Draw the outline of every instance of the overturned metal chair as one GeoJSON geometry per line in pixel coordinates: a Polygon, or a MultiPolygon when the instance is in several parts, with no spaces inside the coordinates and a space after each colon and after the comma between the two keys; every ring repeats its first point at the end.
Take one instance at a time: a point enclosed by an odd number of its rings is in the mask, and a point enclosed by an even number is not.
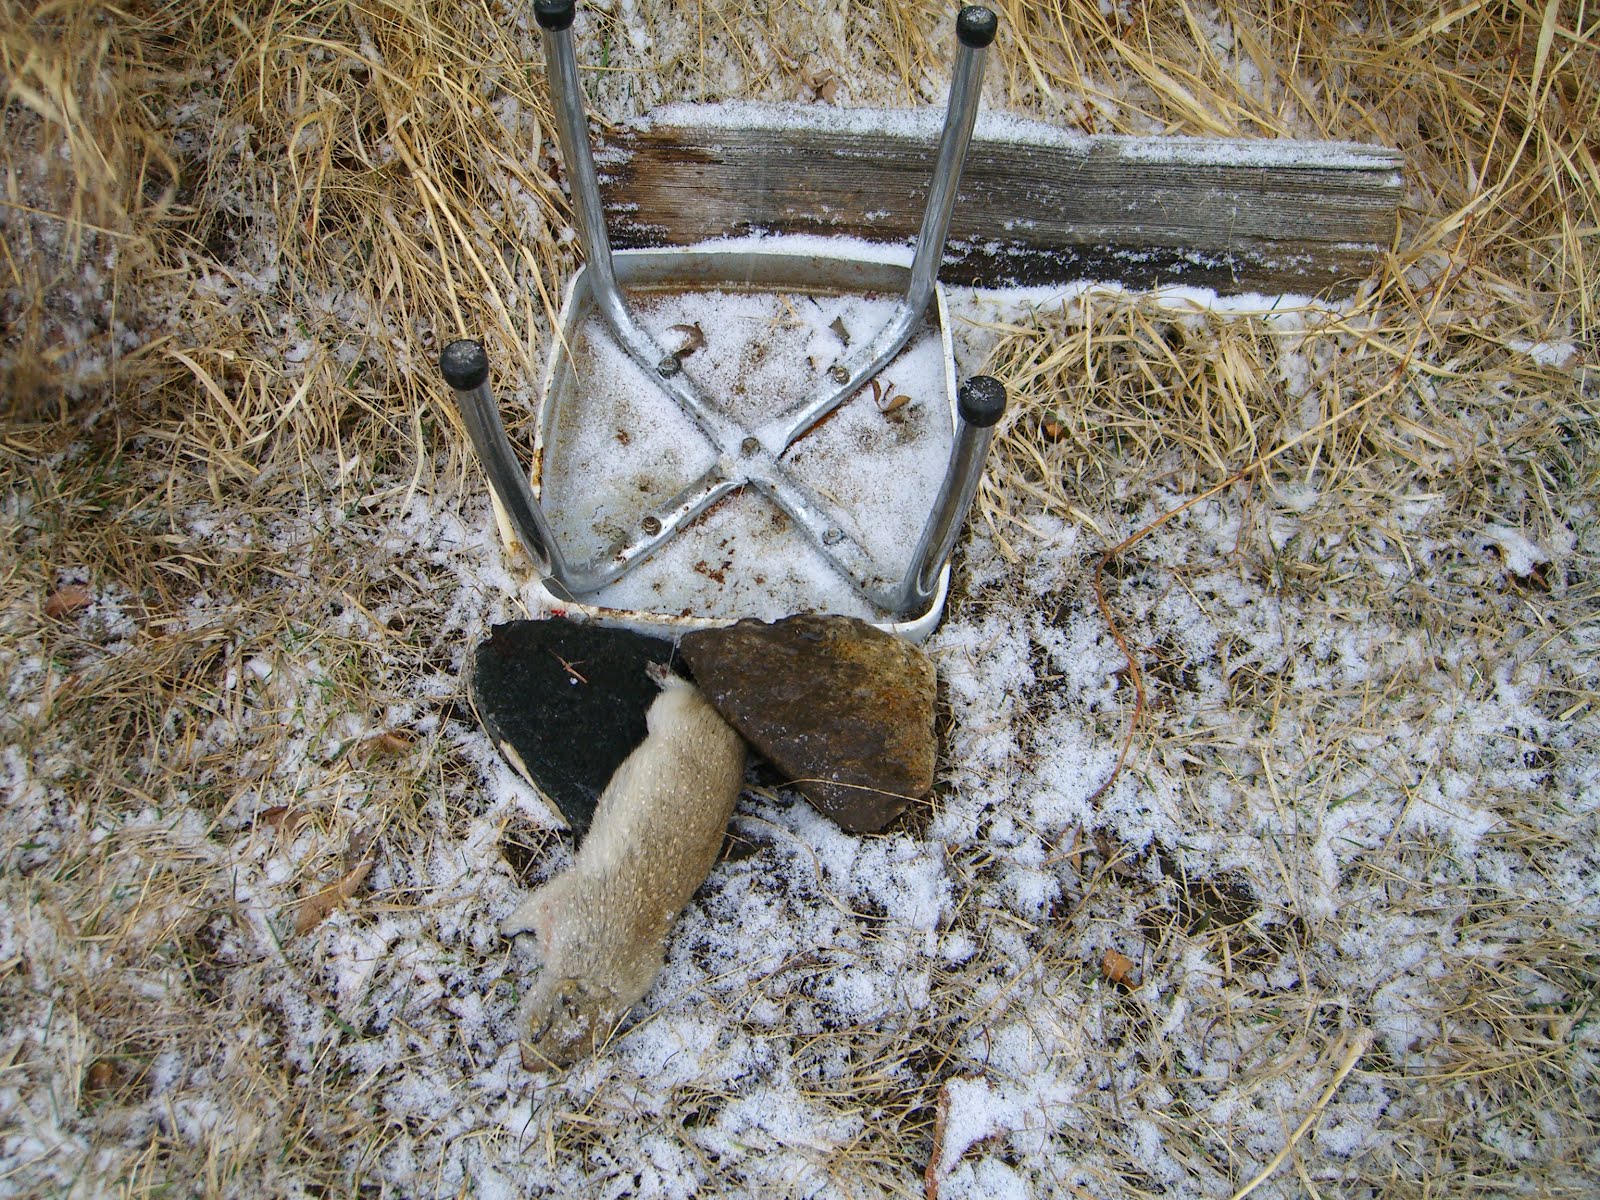
{"type": "MultiPolygon", "coordinates": [[[[440,363],[504,517],[535,564],[549,605],[591,618],[644,628],[681,629],[757,615],[703,596],[685,609],[656,581],[660,604],[612,598],[628,592],[624,579],[701,525],[708,512],[749,492],[783,515],[774,527],[825,563],[833,580],[790,602],[796,610],[833,611],[854,605],[875,623],[920,640],[937,623],[948,587],[948,560],[978,483],[1006,393],[997,381],[980,375],[955,388],[950,332],[937,276],[978,104],[985,51],[997,32],[995,14],[978,6],[964,8],[957,19],[958,55],[923,220],[910,267],[849,254],[739,247],[611,252],[571,41],[573,0],[538,0],[535,13],[543,30],[558,130],[586,260],[567,291],[542,396],[533,479],[514,454],[489,385],[489,363],[480,342],[462,339],[445,347],[440,363]],[[738,418],[694,376],[687,346],[669,351],[640,318],[635,298],[674,291],[757,292],[818,297],[876,293],[898,296],[881,327],[861,338],[840,337],[842,352],[834,362],[805,364],[815,377],[776,410],[738,418]],[[866,531],[854,514],[830,496],[826,479],[805,479],[796,462],[832,415],[859,396],[908,349],[935,338],[942,364],[938,402],[918,405],[918,418],[947,454],[924,517],[911,529],[866,531]],[[687,420],[700,444],[668,486],[624,480],[615,491],[646,497],[624,521],[607,524],[561,536],[562,512],[544,507],[554,490],[574,499],[605,483],[606,465],[590,463],[563,482],[564,436],[598,404],[577,348],[602,335],[633,365],[626,390],[653,390],[687,420]],[[570,552],[574,539],[592,543],[586,559],[570,552]]],[[[756,546],[706,573],[760,580],[763,551],[756,546]]],[[[899,479],[885,486],[918,486],[899,479]]]]}

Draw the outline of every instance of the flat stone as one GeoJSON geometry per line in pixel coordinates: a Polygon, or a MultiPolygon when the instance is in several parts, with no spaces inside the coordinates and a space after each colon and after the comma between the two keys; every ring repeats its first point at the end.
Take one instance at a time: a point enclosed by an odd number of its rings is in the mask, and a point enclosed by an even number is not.
{"type": "Polygon", "coordinates": [[[679,647],[701,689],[735,729],[820,810],[848,831],[878,831],[932,789],[936,744],[934,717],[936,674],[932,662],[915,646],[852,617],[801,615],[768,624],[748,619],[729,627],[685,634],[679,647]]]}
{"type": "Polygon", "coordinates": [[[660,691],[646,673],[649,663],[668,664],[673,657],[672,642],[627,631],[554,619],[518,621],[493,627],[489,637],[472,650],[468,670],[468,693],[482,725],[508,760],[563,815],[577,843],[587,834],[599,796],[616,769],[647,734],[646,712],[660,691]]]}

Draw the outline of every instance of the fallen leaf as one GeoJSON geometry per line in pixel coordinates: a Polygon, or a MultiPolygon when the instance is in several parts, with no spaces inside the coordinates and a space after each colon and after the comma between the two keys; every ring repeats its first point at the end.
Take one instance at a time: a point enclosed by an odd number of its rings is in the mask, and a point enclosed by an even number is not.
{"type": "Polygon", "coordinates": [[[683,334],[685,339],[684,344],[671,357],[681,359],[694,353],[705,346],[705,335],[700,325],[696,322],[692,324],[678,324],[670,326],[671,331],[683,334]]]}
{"type": "Polygon", "coordinates": [[[1071,864],[1075,872],[1081,875],[1083,853],[1081,828],[1075,826],[1072,831],[1071,843],[1065,852],[1065,857],[1071,864]]]}
{"type": "Polygon", "coordinates": [[[887,415],[895,412],[910,403],[911,398],[907,395],[902,393],[893,396],[880,406],[880,412],[887,415]]]}
{"type": "Polygon", "coordinates": [[[395,729],[383,731],[368,738],[365,745],[370,754],[398,755],[413,749],[416,739],[409,731],[395,729]]]}
{"type": "Polygon", "coordinates": [[[364,834],[352,837],[352,848],[345,858],[348,865],[358,855],[357,846],[362,848],[357,859],[338,880],[303,900],[297,910],[294,929],[295,936],[302,935],[317,926],[342,904],[351,898],[362,885],[374,864],[374,856],[370,853],[369,840],[364,834]]]}
{"type": "Polygon", "coordinates": [[[829,327],[832,332],[834,332],[844,346],[848,347],[850,343],[850,338],[848,330],[844,324],[842,317],[836,317],[829,327]]]}
{"type": "Polygon", "coordinates": [[[1507,577],[1512,584],[1527,590],[1549,593],[1552,589],[1547,573],[1549,564],[1545,562],[1536,562],[1524,573],[1508,572],[1507,577]]]}
{"type": "Polygon", "coordinates": [[[295,833],[310,817],[309,812],[292,810],[287,806],[272,806],[261,812],[256,819],[256,825],[264,824],[273,828],[281,835],[291,839],[295,833]]]}
{"type": "Polygon", "coordinates": [[[1136,965],[1133,960],[1113,949],[1108,949],[1105,953],[1101,965],[1102,972],[1112,983],[1131,990],[1137,986],[1136,965]]]}
{"type": "Polygon", "coordinates": [[[936,1104],[932,1148],[924,1174],[924,1200],[938,1200],[940,1187],[939,1165],[943,1154],[950,1103],[949,1086],[948,1081],[941,1087],[936,1104]]]}
{"type": "Polygon", "coordinates": [[[44,610],[47,617],[59,620],[75,614],[88,607],[92,602],[92,595],[88,587],[80,584],[71,584],[58,589],[45,600],[44,610]]]}
{"type": "Polygon", "coordinates": [[[85,1094],[92,1097],[111,1091],[118,1083],[119,1073],[115,1063],[108,1059],[101,1058],[95,1060],[86,1070],[83,1083],[83,1090],[85,1094]]]}
{"type": "Polygon", "coordinates": [[[1130,862],[1130,852],[1115,843],[1101,831],[1091,831],[1091,836],[1098,854],[1112,873],[1124,878],[1136,878],[1138,873],[1136,869],[1130,862]]]}

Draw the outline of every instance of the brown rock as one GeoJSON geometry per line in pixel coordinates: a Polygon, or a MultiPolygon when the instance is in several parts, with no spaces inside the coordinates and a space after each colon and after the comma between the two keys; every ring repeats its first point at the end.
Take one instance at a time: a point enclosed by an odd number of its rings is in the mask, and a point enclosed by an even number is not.
{"type": "Polygon", "coordinates": [[[916,647],[853,617],[800,615],[769,624],[747,619],[730,627],[685,634],[680,648],[701,689],[733,727],[823,812],[848,831],[879,831],[932,787],[935,756],[934,705],[937,676],[931,660],[916,647]]]}

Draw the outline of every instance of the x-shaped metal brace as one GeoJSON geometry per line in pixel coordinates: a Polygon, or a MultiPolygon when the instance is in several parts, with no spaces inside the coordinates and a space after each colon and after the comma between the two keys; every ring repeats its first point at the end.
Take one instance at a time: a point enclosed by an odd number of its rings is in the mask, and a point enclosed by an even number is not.
{"type": "Polygon", "coordinates": [[[935,292],[935,281],[978,104],[984,51],[998,27],[993,13],[982,7],[963,8],[956,24],[961,45],[932,182],[906,291],[883,328],[850,359],[834,367],[817,393],[749,430],[716,409],[638,321],[616,281],[569,33],[574,13],[573,0],[536,0],[536,17],[546,32],[547,71],[556,103],[557,124],[587,257],[588,284],[598,312],[619,345],[691,419],[717,453],[711,468],[636,523],[639,531],[579,568],[567,562],[509,444],[488,380],[489,364],[481,344],[467,339],[450,343],[441,356],[441,371],[457,396],[464,422],[503,509],[546,580],[572,599],[591,593],[620,578],[722,498],[747,484],[787,514],[838,572],[876,607],[897,617],[926,611],[933,602],[938,579],[977,487],[995,424],[1004,410],[1005,390],[996,380],[981,376],[970,378],[958,393],[958,420],[949,466],[905,576],[889,578],[826,501],[797,478],[780,459],[789,448],[892,361],[919,326],[935,292]]]}

